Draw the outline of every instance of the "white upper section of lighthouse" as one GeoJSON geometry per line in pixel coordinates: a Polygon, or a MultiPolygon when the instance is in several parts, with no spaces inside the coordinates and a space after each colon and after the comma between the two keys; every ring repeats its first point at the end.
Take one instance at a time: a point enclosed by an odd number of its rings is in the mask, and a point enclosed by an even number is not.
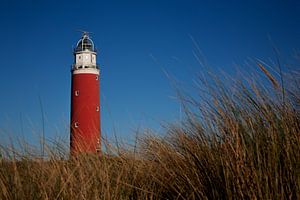
{"type": "Polygon", "coordinates": [[[93,41],[89,38],[89,36],[87,32],[83,32],[82,38],[78,41],[76,46],[74,49],[74,63],[72,66],[72,71],[74,74],[77,73],[98,73],[99,75],[99,68],[96,62],[96,49],[95,49],[93,41]]]}

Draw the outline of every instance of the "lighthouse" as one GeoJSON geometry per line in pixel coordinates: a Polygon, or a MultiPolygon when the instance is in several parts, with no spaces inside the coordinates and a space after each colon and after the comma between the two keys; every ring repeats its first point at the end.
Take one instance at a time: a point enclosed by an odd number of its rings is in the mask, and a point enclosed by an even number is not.
{"type": "Polygon", "coordinates": [[[74,49],[74,62],[72,66],[71,73],[71,109],[70,132],[70,147],[71,155],[82,153],[99,153],[101,148],[100,136],[101,132],[100,121],[100,73],[99,66],[96,61],[97,52],[93,42],[87,32],[83,32],[81,39],[77,43],[74,49]]]}

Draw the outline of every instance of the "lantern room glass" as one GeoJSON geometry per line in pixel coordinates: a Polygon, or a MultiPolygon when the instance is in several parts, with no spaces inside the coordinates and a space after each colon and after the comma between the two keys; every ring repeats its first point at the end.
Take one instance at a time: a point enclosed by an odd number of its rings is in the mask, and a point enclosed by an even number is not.
{"type": "Polygon", "coordinates": [[[86,51],[86,50],[95,52],[95,50],[93,42],[85,32],[82,37],[78,42],[75,49],[75,52],[86,51]]]}

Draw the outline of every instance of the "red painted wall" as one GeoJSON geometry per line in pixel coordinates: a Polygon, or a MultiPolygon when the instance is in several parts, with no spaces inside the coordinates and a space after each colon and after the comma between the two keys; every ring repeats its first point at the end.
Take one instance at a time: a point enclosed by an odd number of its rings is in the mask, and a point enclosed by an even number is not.
{"type": "Polygon", "coordinates": [[[84,73],[80,74],[72,74],[71,99],[71,144],[71,154],[75,154],[79,152],[96,153],[100,148],[100,108],[100,78],[95,74],[91,74],[84,73]]]}

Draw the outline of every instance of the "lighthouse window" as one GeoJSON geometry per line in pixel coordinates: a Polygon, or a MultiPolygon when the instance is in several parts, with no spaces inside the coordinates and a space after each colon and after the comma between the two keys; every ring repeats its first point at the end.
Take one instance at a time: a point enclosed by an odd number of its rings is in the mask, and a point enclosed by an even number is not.
{"type": "Polygon", "coordinates": [[[99,78],[98,74],[97,76],[96,74],[96,80],[100,79],[99,78]]]}
{"type": "Polygon", "coordinates": [[[99,110],[99,106],[96,107],[96,112],[99,112],[100,108],[99,110]]]}
{"type": "Polygon", "coordinates": [[[79,127],[78,122],[75,122],[74,125],[75,128],[78,128],[79,127]]]}
{"type": "Polygon", "coordinates": [[[79,90],[76,90],[75,92],[75,96],[79,96],[79,90]]]}
{"type": "Polygon", "coordinates": [[[81,59],[81,56],[79,56],[79,59],[81,59]]]}

